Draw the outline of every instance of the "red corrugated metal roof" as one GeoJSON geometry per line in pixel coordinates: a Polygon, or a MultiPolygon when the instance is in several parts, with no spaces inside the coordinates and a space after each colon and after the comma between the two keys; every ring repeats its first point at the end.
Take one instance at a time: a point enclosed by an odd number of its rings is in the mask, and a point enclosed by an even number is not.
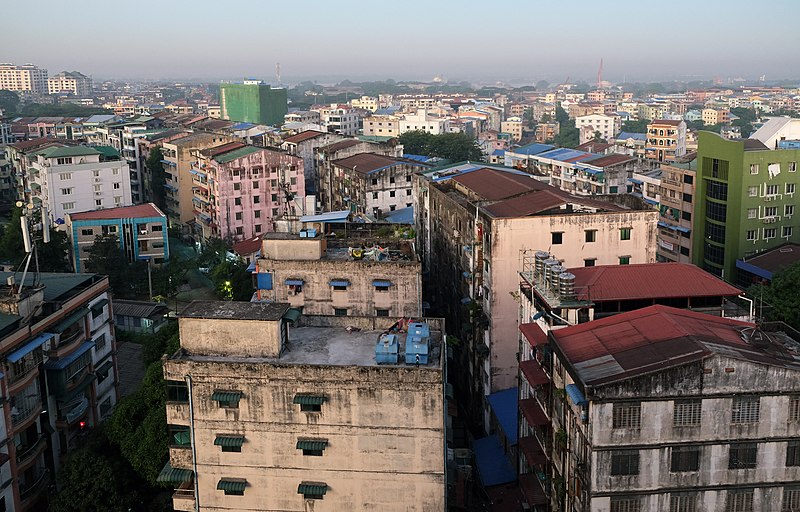
{"type": "Polygon", "coordinates": [[[548,188],[548,185],[539,182],[531,176],[511,173],[488,168],[483,168],[457,176],[451,179],[460,184],[485,200],[499,200],[509,198],[526,192],[548,188]]]}
{"type": "Polygon", "coordinates": [[[111,208],[93,211],[73,213],[68,214],[73,221],[80,220],[93,220],[108,219],[131,218],[156,217],[165,216],[153,203],[147,203],[145,204],[122,207],[111,208]]]}
{"type": "Polygon", "coordinates": [[[285,137],[284,142],[295,143],[303,142],[303,141],[315,138],[325,134],[326,133],[318,131],[312,130],[307,130],[286,138],[285,137]]]}
{"type": "Polygon", "coordinates": [[[537,214],[568,203],[565,199],[559,195],[549,191],[542,190],[533,192],[499,202],[483,208],[491,215],[497,218],[507,218],[522,217],[537,214]]]}
{"type": "Polygon", "coordinates": [[[519,329],[525,338],[532,347],[543,345],[548,342],[548,337],[537,323],[524,323],[519,325],[519,329]]]}
{"type": "Polygon", "coordinates": [[[542,425],[546,425],[551,422],[535,398],[529,398],[527,399],[523,399],[519,401],[519,405],[522,412],[529,425],[533,426],[542,425]]]}
{"type": "Polygon", "coordinates": [[[650,264],[610,265],[572,268],[568,271],[575,275],[575,287],[579,300],[587,300],[596,302],[618,300],[657,299],[692,297],[737,296],[742,291],[693,265],[680,263],[648,263],[650,264]]]}
{"type": "Polygon", "coordinates": [[[247,256],[251,255],[260,250],[262,240],[261,236],[254,236],[256,237],[236,243],[233,246],[233,252],[241,256],[247,256]]]}
{"type": "Polygon", "coordinates": [[[360,153],[352,156],[334,161],[334,165],[355,171],[362,174],[365,174],[375,170],[393,165],[398,163],[402,163],[402,160],[382,155],[371,153],[360,153]]]}
{"type": "Polygon", "coordinates": [[[520,362],[519,367],[528,382],[531,386],[535,386],[547,383],[551,380],[549,378],[536,360],[528,360],[526,361],[520,362]]]}

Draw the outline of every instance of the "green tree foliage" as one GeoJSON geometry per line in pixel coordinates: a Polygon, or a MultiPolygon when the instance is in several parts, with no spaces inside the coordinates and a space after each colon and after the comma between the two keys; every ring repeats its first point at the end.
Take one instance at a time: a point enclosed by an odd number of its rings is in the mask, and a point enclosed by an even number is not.
{"type": "Polygon", "coordinates": [[[89,107],[71,104],[41,104],[31,103],[23,106],[18,109],[17,114],[21,116],[29,116],[33,117],[44,116],[59,116],[82,117],[86,117],[97,114],[112,114],[113,112],[107,109],[96,107],[89,107]]]}
{"type": "Polygon", "coordinates": [[[86,271],[109,276],[109,284],[117,297],[129,298],[133,296],[134,284],[135,279],[131,279],[131,267],[119,245],[119,239],[114,233],[105,235],[97,235],[93,244],[88,250],[89,257],[86,263],[86,271]]]}
{"type": "Polygon", "coordinates": [[[484,156],[476,141],[468,135],[463,133],[446,133],[433,135],[423,131],[416,130],[404,133],[399,138],[400,143],[403,144],[405,153],[444,158],[454,162],[465,161],[481,161],[484,156]]]}
{"type": "Polygon", "coordinates": [[[163,210],[165,207],[165,199],[166,197],[164,187],[166,180],[164,168],[164,164],[162,163],[163,155],[161,147],[156,147],[151,152],[145,163],[145,165],[151,176],[150,183],[150,196],[155,204],[163,210]]]}
{"type": "Polygon", "coordinates": [[[14,91],[4,90],[0,89],[0,107],[5,113],[5,115],[10,117],[10,115],[16,113],[19,103],[19,97],[14,91]]]}
{"type": "Polygon", "coordinates": [[[731,114],[735,115],[740,119],[745,122],[752,123],[758,120],[758,116],[755,110],[753,109],[741,107],[731,108],[731,114]]]}
{"type": "Polygon", "coordinates": [[[15,207],[12,211],[11,219],[7,225],[3,226],[2,234],[0,237],[0,257],[6,260],[15,262],[20,260],[24,252],[24,244],[22,235],[20,219],[22,212],[21,208],[15,207]]]}
{"type": "MultiPolygon", "coordinates": [[[[49,243],[44,243],[42,231],[33,231],[32,240],[36,248],[39,270],[43,272],[67,272],[71,270],[69,262],[69,245],[68,236],[63,232],[50,227],[50,239],[49,243]]],[[[11,221],[4,228],[0,237],[0,258],[17,263],[21,262],[24,255],[24,244],[20,219],[22,210],[18,208],[13,208],[11,221]]],[[[29,226],[38,223],[38,219],[31,219],[29,226]]]]}
{"type": "Polygon", "coordinates": [[[559,124],[559,133],[553,140],[553,144],[560,147],[575,148],[580,144],[580,133],[573,120],[569,119],[568,113],[559,105],[556,105],[556,120],[559,124]]]}
{"type": "Polygon", "coordinates": [[[766,307],[765,312],[768,319],[786,322],[794,328],[800,330],[800,295],[797,291],[800,287],[800,263],[796,263],[774,274],[770,286],[757,285],[748,290],[749,295],[757,298],[757,302],[762,299],[766,307]]]}
{"type": "Polygon", "coordinates": [[[212,271],[210,276],[215,288],[218,297],[222,300],[247,301],[251,299],[254,289],[253,287],[252,274],[247,271],[247,264],[240,260],[231,261],[227,259],[216,265],[212,271]]]}
{"type": "Polygon", "coordinates": [[[621,131],[631,133],[646,133],[647,129],[647,125],[652,121],[645,119],[641,119],[636,121],[630,120],[626,121],[622,124],[621,131]]]}

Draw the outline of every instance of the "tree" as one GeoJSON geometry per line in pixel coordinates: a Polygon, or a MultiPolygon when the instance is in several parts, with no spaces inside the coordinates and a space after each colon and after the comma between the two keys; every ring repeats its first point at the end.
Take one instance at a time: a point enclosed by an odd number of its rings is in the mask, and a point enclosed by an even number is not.
{"type": "Polygon", "coordinates": [[[464,133],[445,133],[432,136],[431,143],[430,142],[428,155],[443,158],[454,162],[465,161],[481,161],[484,156],[482,150],[477,144],[476,140],[464,133]]]}
{"type": "Polygon", "coordinates": [[[15,207],[12,211],[11,219],[7,225],[3,227],[2,235],[0,238],[0,256],[7,260],[16,261],[20,258],[24,251],[24,246],[20,220],[22,213],[21,208],[15,207]]]}
{"type": "Polygon", "coordinates": [[[114,113],[110,110],[98,107],[89,107],[72,104],[42,104],[30,103],[18,109],[17,115],[34,117],[45,116],[59,116],[86,117],[97,114],[107,114],[114,113]]]}
{"type": "Polygon", "coordinates": [[[420,130],[415,130],[403,133],[399,137],[399,143],[403,145],[404,152],[409,154],[428,155],[430,145],[433,135],[427,132],[420,130]]]}
{"type": "MultiPolygon", "coordinates": [[[[68,259],[69,245],[67,234],[50,227],[50,239],[49,243],[44,243],[43,235],[41,231],[32,232],[32,240],[36,248],[39,270],[43,272],[67,272],[71,270],[68,259]]],[[[15,207],[12,213],[11,221],[4,228],[0,240],[0,257],[7,260],[18,262],[24,253],[24,245],[20,220],[22,209],[15,207]]],[[[38,219],[34,217],[30,222],[33,226],[38,223],[38,219]]]]}
{"type": "Polygon", "coordinates": [[[132,297],[133,284],[137,279],[131,279],[130,266],[120,246],[118,237],[114,234],[96,235],[93,245],[88,249],[89,257],[85,265],[88,271],[108,276],[110,285],[116,296],[121,297],[132,297]]]}
{"type": "Polygon", "coordinates": [[[595,131],[593,135],[593,140],[596,142],[607,143],[607,141],[603,138],[602,137],[602,133],[599,131],[595,131]]]}
{"type": "Polygon", "coordinates": [[[247,266],[243,261],[239,260],[232,261],[227,259],[216,265],[211,273],[211,279],[214,285],[218,297],[222,300],[249,301],[253,294],[253,287],[252,274],[247,271],[247,266]]]}
{"type": "Polygon", "coordinates": [[[757,285],[748,290],[749,294],[757,298],[757,303],[762,297],[764,303],[769,306],[767,317],[771,320],[783,321],[796,329],[800,330],[800,296],[797,292],[800,287],[800,261],[774,274],[770,286],[757,285]]]}
{"type": "Polygon", "coordinates": [[[163,154],[160,146],[153,149],[146,161],[145,165],[150,174],[150,196],[155,204],[161,209],[165,209],[165,194],[164,187],[166,180],[163,162],[163,154]]]}
{"type": "Polygon", "coordinates": [[[651,121],[644,119],[639,120],[630,120],[626,121],[622,124],[621,131],[631,133],[647,133],[647,126],[651,121]]]}
{"type": "Polygon", "coordinates": [[[17,112],[17,108],[20,100],[18,95],[14,91],[4,90],[0,89],[0,109],[4,111],[6,116],[9,116],[17,112]]]}

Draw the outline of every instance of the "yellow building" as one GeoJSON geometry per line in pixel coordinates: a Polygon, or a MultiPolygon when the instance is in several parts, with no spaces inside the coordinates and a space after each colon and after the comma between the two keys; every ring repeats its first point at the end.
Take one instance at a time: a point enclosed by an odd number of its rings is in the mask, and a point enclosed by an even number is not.
{"type": "Polygon", "coordinates": [[[686,154],[686,123],[682,120],[662,120],[654,121],[647,126],[647,136],[645,148],[645,154],[646,158],[663,162],[672,162],[686,154]]]}
{"type": "Polygon", "coordinates": [[[522,139],[523,123],[521,117],[510,117],[506,121],[501,122],[501,132],[510,134],[514,141],[518,141],[522,139]]]}

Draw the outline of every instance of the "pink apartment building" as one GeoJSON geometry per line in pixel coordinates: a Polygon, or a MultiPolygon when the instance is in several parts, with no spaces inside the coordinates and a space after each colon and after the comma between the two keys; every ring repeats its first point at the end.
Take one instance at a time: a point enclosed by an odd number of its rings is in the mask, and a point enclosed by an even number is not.
{"type": "Polygon", "coordinates": [[[193,203],[195,211],[195,231],[200,240],[214,237],[229,238],[240,241],[274,230],[276,220],[288,220],[302,215],[305,196],[304,166],[301,158],[268,149],[233,142],[210,148],[193,152],[196,159],[192,164],[193,203]]]}

